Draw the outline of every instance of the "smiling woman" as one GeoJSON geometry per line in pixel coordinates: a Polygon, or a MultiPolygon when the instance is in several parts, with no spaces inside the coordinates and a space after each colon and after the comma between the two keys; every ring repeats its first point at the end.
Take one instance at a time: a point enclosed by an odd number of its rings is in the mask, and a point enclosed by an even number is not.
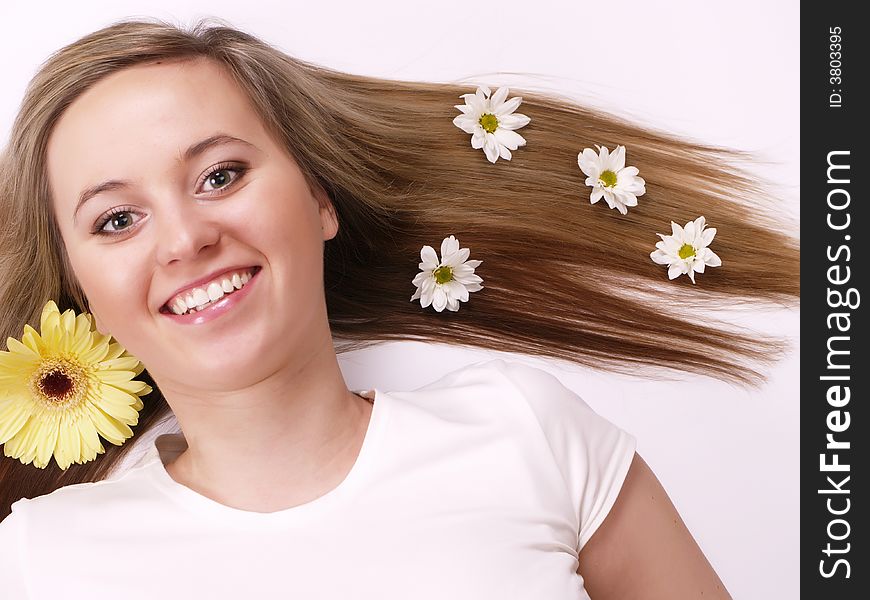
{"type": "MultiPolygon", "coordinates": [[[[38,368],[51,346],[73,363],[87,343],[108,334],[141,362],[148,393],[134,424],[138,444],[74,438],[102,456],[97,460],[34,468],[16,449],[0,459],[0,595],[26,589],[37,597],[99,592],[123,596],[136,576],[127,558],[160,545],[164,576],[135,582],[142,594],[159,595],[166,585],[191,595],[268,597],[277,589],[305,597],[452,598],[510,597],[595,598],[729,597],[628,433],[594,413],[579,396],[542,370],[503,360],[473,365],[410,393],[373,389],[373,399],[347,389],[336,354],[381,340],[416,339],[541,355],[614,371],[693,370],[742,384],[757,384],[785,347],[781,341],[712,327],[691,314],[741,300],[794,302],[799,293],[798,244],[767,211],[774,199],[733,163],[741,153],[692,143],[541,93],[508,99],[508,92],[353,76],[294,59],[247,33],[202,22],[188,31],[163,22],[128,21],[108,26],[56,52],[34,77],[15,121],[0,180],[0,334],[11,341],[0,361],[0,389],[0,443],[51,454],[71,407],[40,392],[38,368]],[[47,342],[23,328],[39,320],[47,300],[95,319],[46,316],[47,342]],[[649,249],[656,231],[673,226],[654,256],[672,262],[671,275],[690,264],[692,279],[665,280],[649,249]],[[454,233],[482,256],[507,258],[485,263],[486,289],[454,233]],[[50,578],[35,567],[51,551],[65,558],[50,578]],[[38,440],[29,438],[47,413],[59,424],[38,440]],[[114,549],[97,567],[88,558],[108,545],[114,549]],[[583,185],[593,187],[591,204],[576,201],[583,185]],[[170,416],[182,431],[157,435],[170,416]],[[440,258],[428,243],[443,238],[440,258]]],[[[107,423],[96,387],[75,396],[97,423],[107,423]]],[[[103,373],[106,382],[128,386],[128,379],[103,373]]]]}

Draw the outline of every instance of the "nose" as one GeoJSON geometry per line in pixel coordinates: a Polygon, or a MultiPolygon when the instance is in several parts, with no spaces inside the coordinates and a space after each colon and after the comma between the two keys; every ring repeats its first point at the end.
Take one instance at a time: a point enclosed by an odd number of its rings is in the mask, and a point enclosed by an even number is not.
{"type": "Polygon", "coordinates": [[[188,202],[174,203],[172,211],[164,211],[158,220],[159,224],[157,247],[157,258],[161,265],[167,265],[173,262],[193,259],[205,249],[218,243],[221,233],[220,225],[214,219],[214,215],[209,213],[208,206],[201,206],[188,202]]]}

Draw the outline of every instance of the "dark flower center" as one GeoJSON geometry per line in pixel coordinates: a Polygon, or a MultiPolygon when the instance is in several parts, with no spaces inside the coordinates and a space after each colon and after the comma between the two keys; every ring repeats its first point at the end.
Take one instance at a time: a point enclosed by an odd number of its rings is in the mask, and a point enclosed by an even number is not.
{"type": "Polygon", "coordinates": [[[55,369],[43,375],[38,384],[40,389],[45,396],[50,399],[60,401],[64,400],[72,390],[74,386],[73,380],[63,370],[55,369]]]}

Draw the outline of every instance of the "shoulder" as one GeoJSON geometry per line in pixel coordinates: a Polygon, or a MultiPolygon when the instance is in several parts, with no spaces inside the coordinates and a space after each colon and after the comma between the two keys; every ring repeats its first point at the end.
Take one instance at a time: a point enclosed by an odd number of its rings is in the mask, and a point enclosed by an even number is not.
{"type": "Polygon", "coordinates": [[[604,519],[615,501],[634,458],[637,442],[633,435],[599,414],[589,406],[581,396],[548,371],[518,361],[497,359],[470,366],[479,378],[499,375],[507,382],[533,415],[551,456],[561,473],[567,492],[574,505],[579,526],[578,537],[578,549],[583,547],[604,519]]]}
{"type": "Polygon", "coordinates": [[[523,405],[530,409],[539,423],[545,430],[552,431],[566,425],[565,418],[581,419],[590,428],[608,425],[585,401],[579,394],[566,385],[557,377],[548,371],[517,360],[508,360],[499,358],[474,363],[456,371],[452,376],[452,383],[466,384],[470,383],[487,386],[491,392],[510,395],[522,401],[523,405]]]}
{"type": "Polygon", "coordinates": [[[562,385],[556,377],[546,371],[515,360],[497,358],[484,360],[462,366],[447,373],[432,382],[414,390],[414,392],[449,389],[459,391],[471,388],[476,392],[483,392],[503,388],[522,391],[533,391],[537,388],[546,390],[562,385]]]}
{"type": "Polygon", "coordinates": [[[116,513],[135,511],[133,504],[146,500],[143,491],[148,487],[143,485],[147,476],[147,464],[133,468],[116,478],[92,482],[85,482],[64,486],[49,493],[31,498],[22,498],[11,504],[12,511],[0,527],[10,523],[9,527],[27,529],[29,540],[41,533],[86,531],[91,530],[94,522],[103,522],[107,519],[127,517],[116,513]]]}
{"type": "Polygon", "coordinates": [[[551,449],[567,459],[575,461],[583,455],[588,455],[595,459],[605,459],[608,448],[623,451],[629,446],[634,446],[634,437],[593,410],[580,395],[548,371],[519,361],[498,358],[476,362],[451,371],[431,383],[411,392],[400,393],[404,405],[412,405],[449,417],[466,416],[471,419],[488,419],[497,413],[503,416],[502,421],[510,420],[527,429],[530,422],[543,433],[551,449]]]}

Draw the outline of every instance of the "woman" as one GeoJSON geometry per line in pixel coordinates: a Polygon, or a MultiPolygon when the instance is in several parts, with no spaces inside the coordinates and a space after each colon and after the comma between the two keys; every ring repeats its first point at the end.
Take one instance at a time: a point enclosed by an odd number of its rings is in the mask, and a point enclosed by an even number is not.
{"type": "Polygon", "coordinates": [[[352,342],[414,338],[543,355],[627,371],[643,364],[701,371],[748,384],[762,377],[743,361],[771,362],[782,346],[705,327],[638,298],[661,283],[662,270],[642,250],[657,227],[702,216],[725,232],[717,251],[726,267],[706,275],[702,292],[689,282],[677,296],[688,307],[744,297],[786,301],[799,295],[797,245],[765,220],[753,182],[725,164],[728,152],[689,144],[559,100],[524,94],[527,148],[482,146],[486,160],[446,118],[462,89],[447,85],[387,81],[342,74],[290,58],[252,37],[224,26],[183,32],[167,24],[130,22],[107,27],[61,50],[37,73],[21,108],[3,164],[3,227],[0,335],[18,336],[24,324],[62,319],[43,309],[46,301],[94,315],[96,329],[113,337],[148,369],[136,434],[152,431],[172,412],[183,432],[148,440],[142,460],[114,472],[133,445],[114,441],[97,461],[38,469],[9,457],[26,445],[17,439],[0,460],[0,569],[5,597],[89,596],[94,592],[131,596],[437,598],[729,598],[728,594],[635,446],[634,437],[602,419],[552,376],[512,360],[477,363],[412,392],[348,391],[338,365],[332,335],[352,342]],[[579,169],[560,160],[594,144],[626,147],[647,183],[646,198],[636,204],[576,206],[579,169]],[[454,251],[466,262],[462,310],[433,302],[434,312],[408,303],[408,257],[430,242],[432,232],[443,232],[442,255],[454,251]],[[515,258],[487,263],[485,291],[471,275],[476,266],[448,235],[453,231],[480,256],[515,258]],[[159,570],[145,575],[135,559],[150,547],[159,553],[159,570]],[[226,295],[197,301],[212,283],[226,295]],[[739,251],[751,239],[755,253],[739,251]]]}

